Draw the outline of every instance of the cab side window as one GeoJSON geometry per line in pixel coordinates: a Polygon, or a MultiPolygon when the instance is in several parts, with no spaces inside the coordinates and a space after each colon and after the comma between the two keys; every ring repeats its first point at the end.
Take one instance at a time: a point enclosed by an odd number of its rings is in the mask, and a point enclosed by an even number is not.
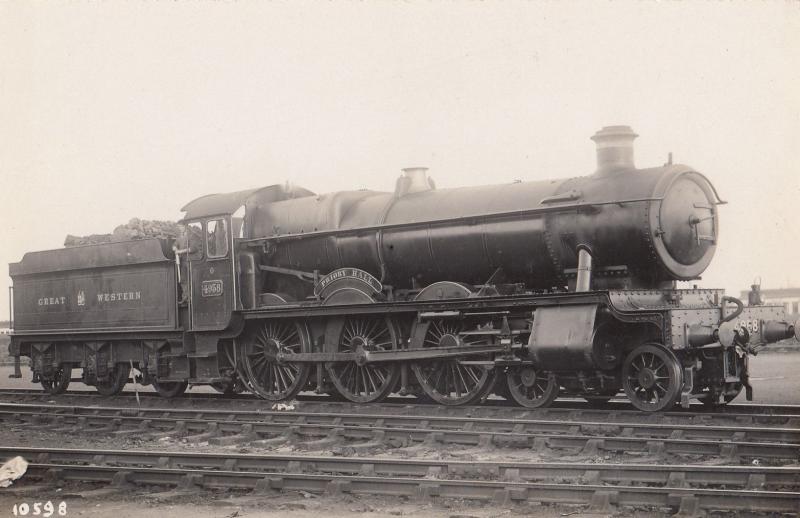
{"type": "Polygon", "coordinates": [[[206,245],[209,258],[214,258],[225,257],[228,252],[228,243],[226,223],[224,219],[209,220],[206,224],[206,245]]]}
{"type": "Polygon", "coordinates": [[[189,249],[189,256],[193,259],[201,259],[203,256],[203,234],[202,223],[198,221],[189,223],[186,226],[187,238],[187,246],[189,249]]]}

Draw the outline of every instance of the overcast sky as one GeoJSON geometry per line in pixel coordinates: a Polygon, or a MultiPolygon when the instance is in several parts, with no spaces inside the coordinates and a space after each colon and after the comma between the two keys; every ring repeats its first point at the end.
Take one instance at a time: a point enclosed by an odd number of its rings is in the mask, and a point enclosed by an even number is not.
{"type": "MultiPolygon", "coordinates": [[[[800,286],[800,85],[800,2],[572,2],[550,3],[387,2],[265,3],[233,2],[9,2],[0,3],[0,263],[17,262],[26,251],[61,247],[66,234],[106,233],[133,217],[178,220],[181,206],[198,196],[290,181],[317,192],[361,188],[391,190],[401,167],[427,165],[438,186],[449,187],[585,175],[595,170],[595,150],[589,137],[603,125],[629,124],[637,131],[636,162],[641,167],[663,164],[668,152],[707,175],[729,204],[721,208],[721,243],[701,284],[737,293],[760,275],[765,288],[800,286]]],[[[1,275],[0,320],[7,315],[7,275],[1,275]]]]}

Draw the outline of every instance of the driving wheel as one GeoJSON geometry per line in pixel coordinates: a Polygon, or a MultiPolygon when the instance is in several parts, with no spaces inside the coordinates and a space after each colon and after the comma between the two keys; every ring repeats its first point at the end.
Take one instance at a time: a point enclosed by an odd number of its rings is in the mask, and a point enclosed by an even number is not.
{"type": "Polygon", "coordinates": [[[252,391],[264,399],[275,401],[290,399],[297,395],[306,385],[312,364],[300,362],[282,361],[279,355],[286,354],[298,354],[311,352],[310,336],[306,327],[301,321],[291,320],[273,320],[261,323],[249,332],[242,341],[242,361],[247,384],[252,391]]]}
{"type": "MultiPolygon", "coordinates": [[[[454,406],[474,403],[484,397],[495,385],[497,373],[493,366],[481,363],[491,361],[490,355],[474,355],[462,358],[446,358],[422,360],[412,364],[412,369],[419,385],[430,398],[441,404],[454,406]]],[[[422,323],[414,332],[415,338],[411,347],[420,348],[456,347],[462,344],[474,345],[486,341],[485,337],[473,335],[462,335],[463,325],[462,321],[446,320],[434,320],[422,323]]]]}
{"type": "MultiPolygon", "coordinates": [[[[399,362],[365,362],[357,360],[341,362],[331,362],[326,365],[327,374],[339,394],[350,401],[361,403],[374,402],[384,399],[395,389],[400,375],[399,362]]],[[[366,353],[398,349],[399,333],[389,317],[380,317],[364,316],[362,317],[348,317],[342,320],[337,319],[329,323],[329,329],[326,335],[333,336],[337,344],[337,351],[341,353],[355,353],[357,357],[366,353]]]]}

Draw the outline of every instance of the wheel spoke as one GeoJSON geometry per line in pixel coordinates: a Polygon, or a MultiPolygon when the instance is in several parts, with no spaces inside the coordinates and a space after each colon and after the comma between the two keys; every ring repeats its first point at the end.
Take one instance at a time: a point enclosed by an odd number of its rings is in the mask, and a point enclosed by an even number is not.
{"type": "Polygon", "coordinates": [[[380,366],[376,366],[372,371],[379,381],[379,386],[381,386],[386,382],[387,374],[384,368],[380,366]]]}
{"type": "Polygon", "coordinates": [[[263,371],[264,385],[264,389],[271,393],[275,393],[274,386],[274,364],[269,363],[263,371]]]}
{"type": "Polygon", "coordinates": [[[467,373],[471,379],[473,385],[476,385],[480,383],[480,379],[481,377],[477,375],[473,369],[469,367],[465,369],[467,373]]]}
{"type": "Polygon", "coordinates": [[[431,384],[439,393],[443,392],[441,381],[445,370],[442,365],[437,363],[438,367],[436,371],[437,376],[435,381],[431,384]]]}
{"type": "Polygon", "coordinates": [[[450,373],[450,380],[452,381],[451,386],[454,391],[455,389],[456,397],[461,397],[461,387],[458,383],[458,378],[456,375],[456,367],[453,362],[448,362],[447,364],[448,370],[449,375],[450,373]]]}
{"type": "Polygon", "coordinates": [[[373,369],[369,367],[365,368],[365,372],[370,383],[371,388],[373,393],[378,391],[381,385],[380,383],[376,383],[373,369]]]}
{"type": "Polygon", "coordinates": [[[277,371],[279,375],[279,378],[281,382],[281,389],[284,390],[291,386],[291,377],[289,374],[282,366],[278,365],[277,367],[277,371]]]}
{"type": "Polygon", "coordinates": [[[465,392],[469,392],[471,387],[467,382],[464,376],[464,370],[456,361],[455,366],[456,371],[458,374],[459,380],[464,388],[465,392]]]}

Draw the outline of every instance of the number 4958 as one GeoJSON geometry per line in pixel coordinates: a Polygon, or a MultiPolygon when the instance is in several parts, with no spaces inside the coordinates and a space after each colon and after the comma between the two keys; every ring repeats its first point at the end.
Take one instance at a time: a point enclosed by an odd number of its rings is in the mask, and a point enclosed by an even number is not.
{"type": "Polygon", "coordinates": [[[51,501],[46,502],[34,502],[30,504],[24,502],[18,504],[14,504],[12,511],[14,516],[25,516],[29,515],[34,516],[42,516],[45,518],[49,518],[56,513],[60,516],[67,516],[67,506],[66,502],[62,501],[59,503],[57,509],[51,501]]]}

